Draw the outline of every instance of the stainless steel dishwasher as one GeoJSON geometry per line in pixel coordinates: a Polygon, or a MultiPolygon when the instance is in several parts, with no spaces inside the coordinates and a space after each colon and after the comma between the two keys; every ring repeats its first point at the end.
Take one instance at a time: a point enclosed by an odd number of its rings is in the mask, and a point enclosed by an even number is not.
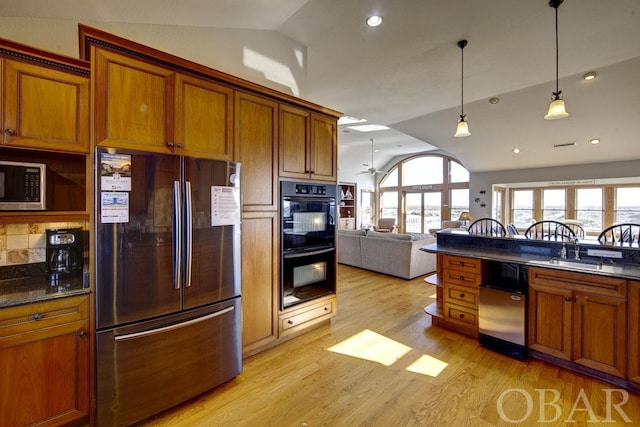
{"type": "Polygon", "coordinates": [[[527,303],[526,299],[528,283],[526,266],[518,264],[493,261],[485,261],[486,271],[485,279],[480,286],[479,293],[479,341],[482,346],[505,355],[521,360],[527,358],[526,334],[527,303]]]}

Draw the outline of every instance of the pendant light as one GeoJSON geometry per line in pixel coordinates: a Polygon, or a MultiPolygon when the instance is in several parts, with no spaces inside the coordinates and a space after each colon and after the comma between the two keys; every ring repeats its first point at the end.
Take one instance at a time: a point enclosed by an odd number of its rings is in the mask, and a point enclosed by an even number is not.
{"type": "Polygon", "coordinates": [[[552,102],[550,103],[548,111],[544,118],[547,120],[553,120],[565,118],[569,116],[565,108],[565,104],[562,98],[562,91],[559,90],[558,85],[558,64],[559,60],[558,47],[558,8],[563,2],[563,0],[550,0],[549,5],[555,9],[555,27],[556,49],[556,90],[553,94],[552,102]]]}
{"type": "Polygon", "coordinates": [[[461,50],[462,63],[461,70],[461,112],[454,137],[466,137],[471,135],[466,121],[466,117],[464,113],[464,55],[463,51],[467,44],[467,40],[461,40],[456,44],[461,50]]]}

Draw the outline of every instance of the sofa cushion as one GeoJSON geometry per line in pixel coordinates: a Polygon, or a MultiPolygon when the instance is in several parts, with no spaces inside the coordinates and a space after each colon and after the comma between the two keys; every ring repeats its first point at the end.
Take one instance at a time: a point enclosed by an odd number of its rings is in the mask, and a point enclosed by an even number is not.
{"type": "Polygon", "coordinates": [[[431,234],[427,233],[407,233],[411,236],[411,240],[415,241],[416,240],[422,240],[434,237],[431,234]]]}
{"type": "Polygon", "coordinates": [[[344,229],[340,229],[339,231],[338,229],[338,234],[352,235],[357,236],[362,236],[366,235],[366,231],[364,230],[358,230],[344,229]]]}

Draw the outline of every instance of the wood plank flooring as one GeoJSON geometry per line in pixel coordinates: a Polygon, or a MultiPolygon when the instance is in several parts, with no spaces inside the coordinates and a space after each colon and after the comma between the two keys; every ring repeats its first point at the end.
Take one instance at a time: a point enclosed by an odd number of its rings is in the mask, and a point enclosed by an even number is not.
{"type": "Polygon", "coordinates": [[[537,360],[518,361],[481,348],[475,339],[431,325],[430,318],[422,309],[435,300],[435,288],[419,278],[408,281],[340,265],[338,269],[338,314],[330,322],[278,346],[245,359],[242,374],[217,389],[139,424],[143,426],[383,426],[553,426],[640,425],[640,395],[628,391],[628,401],[624,402],[624,392],[610,385],[537,360]],[[374,361],[385,356],[396,362],[385,364],[329,350],[352,337],[358,338],[355,349],[374,361]],[[620,404],[618,409],[607,403],[607,392],[611,402],[620,404]]]}

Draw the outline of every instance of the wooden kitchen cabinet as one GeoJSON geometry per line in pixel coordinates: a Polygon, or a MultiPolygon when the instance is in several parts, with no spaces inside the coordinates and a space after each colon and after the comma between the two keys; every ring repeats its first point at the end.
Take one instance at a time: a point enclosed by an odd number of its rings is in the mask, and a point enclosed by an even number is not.
{"type": "Polygon", "coordinates": [[[280,108],[279,132],[280,158],[280,176],[285,177],[336,182],[337,177],[337,123],[336,119],[303,109],[287,105],[281,103],[280,108]]]}
{"type": "Polygon", "coordinates": [[[278,337],[278,328],[277,323],[278,313],[279,276],[278,265],[274,260],[279,259],[278,212],[244,212],[242,218],[242,279],[243,351],[245,356],[265,347],[274,342],[278,337]]]}
{"type": "Polygon", "coordinates": [[[619,377],[626,377],[627,339],[627,282],[622,279],[557,270],[537,268],[529,268],[529,331],[528,342],[529,348],[572,362],[585,367],[619,377]]]}
{"type": "MultiPolygon", "coordinates": [[[[7,48],[15,48],[16,52],[6,50],[6,56],[20,51],[20,60],[8,58],[0,59],[0,68],[2,79],[1,99],[3,112],[0,118],[2,125],[2,134],[0,141],[3,146],[33,149],[82,153],[89,153],[89,64],[82,61],[64,58],[51,54],[48,60],[43,59],[46,53],[9,44],[7,48]]],[[[7,45],[0,41],[1,46],[7,45]]]]}
{"type": "Polygon", "coordinates": [[[0,402],[0,425],[7,426],[42,425],[75,425],[88,424],[90,407],[89,348],[90,333],[88,316],[89,296],[74,296],[49,301],[0,309],[0,388],[2,395],[0,402]]]}
{"type": "Polygon", "coordinates": [[[478,335],[478,296],[479,286],[482,281],[482,262],[478,259],[448,255],[444,255],[442,262],[442,274],[441,278],[443,289],[443,321],[460,328],[473,335],[478,335]]]}
{"type": "Polygon", "coordinates": [[[219,83],[177,72],[169,68],[108,50],[93,47],[95,64],[94,70],[95,140],[97,145],[162,153],[169,153],[212,159],[233,160],[233,89],[219,83]]]}
{"type": "Polygon", "coordinates": [[[242,205],[243,211],[274,211],[278,209],[278,156],[277,131],[278,103],[268,99],[243,92],[237,91],[235,98],[235,152],[234,159],[241,163],[242,189],[242,205]]]}
{"type": "Polygon", "coordinates": [[[640,388],[640,282],[636,281],[629,281],[628,313],[629,317],[628,342],[629,349],[628,354],[628,359],[629,363],[628,370],[628,379],[638,388],[640,388]]]}
{"type": "Polygon", "coordinates": [[[336,315],[336,296],[332,295],[315,299],[307,303],[303,303],[280,313],[279,320],[279,326],[280,336],[286,336],[300,331],[308,327],[328,319],[336,315]]]}

